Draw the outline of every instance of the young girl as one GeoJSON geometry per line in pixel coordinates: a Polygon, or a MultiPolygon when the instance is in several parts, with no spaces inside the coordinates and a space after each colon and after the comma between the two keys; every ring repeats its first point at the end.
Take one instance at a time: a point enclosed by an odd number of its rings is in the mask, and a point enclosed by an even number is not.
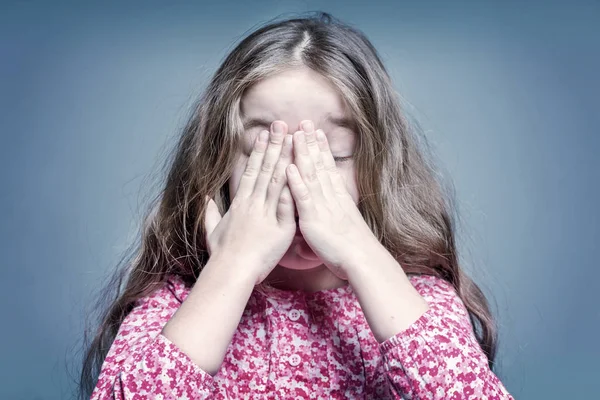
{"type": "Polygon", "coordinates": [[[243,40],[221,64],[183,132],[161,197],[147,219],[139,252],[127,270],[126,288],[104,315],[100,329],[85,358],[81,386],[82,396],[97,399],[323,399],[512,399],[492,370],[496,346],[495,328],[484,295],[458,266],[450,196],[444,191],[399,106],[390,78],[371,43],[362,33],[322,13],[314,17],[290,19],[263,26],[243,40]]]}

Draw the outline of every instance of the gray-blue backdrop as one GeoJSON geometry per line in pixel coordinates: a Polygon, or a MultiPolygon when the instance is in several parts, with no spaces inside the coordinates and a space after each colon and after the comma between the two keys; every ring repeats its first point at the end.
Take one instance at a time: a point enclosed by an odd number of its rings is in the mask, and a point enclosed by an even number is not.
{"type": "Polygon", "coordinates": [[[0,399],[68,399],[78,372],[83,319],[99,280],[109,273],[136,234],[146,199],[157,191],[152,179],[185,119],[190,106],[223,57],[248,30],[280,14],[323,9],[363,30],[378,48],[412,114],[420,120],[447,174],[455,181],[463,224],[459,232],[463,264],[491,297],[500,325],[499,375],[511,393],[522,399],[590,398],[598,379],[599,273],[595,255],[599,240],[599,135],[600,7],[598,1],[554,2],[442,2],[260,1],[178,2],[168,5],[146,2],[89,4],[16,1],[0,4],[0,150],[2,282],[3,327],[0,331],[0,399]]]}

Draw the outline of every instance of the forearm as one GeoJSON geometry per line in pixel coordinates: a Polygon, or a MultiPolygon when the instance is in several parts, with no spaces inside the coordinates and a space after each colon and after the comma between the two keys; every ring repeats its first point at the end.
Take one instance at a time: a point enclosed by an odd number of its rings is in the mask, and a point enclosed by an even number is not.
{"type": "Polygon", "coordinates": [[[379,243],[371,246],[369,250],[353,256],[347,268],[348,278],[358,299],[366,319],[377,341],[381,343],[407,328],[428,310],[429,306],[412,285],[399,264],[379,243]]]}
{"type": "Polygon", "coordinates": [[[385,368],[394,398],[400,399],[408,397],[416,399],[478,398],[513,399],[494,373],[489,369],[488,360],[477,341],[469,317],[468,311],[451,284],[441,278],[433,276],[420,276],[410,280],[399,265],[387,251],[373,246],[368,253],[353,254],[352,262],[347,268],[349,280],[358,299],[366,319],[380,347],[385,363],[385,368]]]}
{"type": "Polygon", "coordinates": [[[210,259],[199,276],[197,281],[188,296],[173,316],[164,327],[161,333],[173,342],[201,368],[210,374],[214,376],[221,366],[227,349],[237,328],[246,305],[254,287],[254,281],[248,276],[238,273],[234,273],[230,263],[240,262],[232,259],[226,259],[218,260],[210,259]]]}

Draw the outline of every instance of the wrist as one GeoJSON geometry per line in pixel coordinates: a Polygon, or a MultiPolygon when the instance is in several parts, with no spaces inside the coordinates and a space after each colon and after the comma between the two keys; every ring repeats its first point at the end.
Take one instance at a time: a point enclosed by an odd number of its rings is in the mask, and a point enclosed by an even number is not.
{"type": "Polygon", "coordinates": [[[350,279],[355,274],[360,274],[365,267],[369,269],[373,265],[378,265],[383,262],[391,262],[392,257],[382,244],[375,238],[373,241],[369,240],[367,244],[363,241],[364,245],[354,247],[354,251],[347,253],[347,258],[343,265],[344,270],[350,279]]]}
{"type": "Polygon", "coordinates": [[[220,281],[229,284],[233,284],[237,286],[254,286],[256,279],[252,272],[257,269],[252,268],[252,263],[247,259],[242,259],[238,257],[216,254],[211,256],[203,268],[202,273],[206,273],[210,274],[220,281]]]}

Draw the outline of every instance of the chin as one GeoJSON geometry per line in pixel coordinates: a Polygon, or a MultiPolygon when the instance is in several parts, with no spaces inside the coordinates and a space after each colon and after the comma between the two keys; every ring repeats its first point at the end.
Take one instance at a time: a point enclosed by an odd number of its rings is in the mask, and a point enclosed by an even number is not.
{"type": "Polygon", "coordinates": [[[303,237],[295,237],[287,251],[277,265],[288,269],[299,270],[305,270],[314,268],[321,265],[323,263],[320,259],[312,250],[306,242],[303,237]]]}

